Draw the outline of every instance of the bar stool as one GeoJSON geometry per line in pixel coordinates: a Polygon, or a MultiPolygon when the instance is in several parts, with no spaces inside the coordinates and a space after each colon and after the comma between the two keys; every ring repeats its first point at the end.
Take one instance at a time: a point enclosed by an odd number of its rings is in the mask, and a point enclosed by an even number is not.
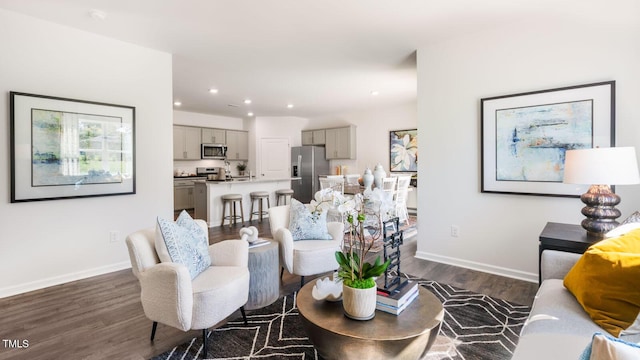
{"type": "Polygon", "coordinates": [[[226,194],[221,196],[223,204],[223,208],[222,221],[221,226],[223,226],[225,220],[229,220],[229,227],[232,223],[236,224],[237,219],[241,219],[242,222],[244,222],[244,218],[242,200],[242,194],[226,194]],[[236,204],[239,204],[240,208],[241,216],[237,216],[236,209],[236,204]],[[229,205],[229,215],[225,216],[227,204],[229,205]]]}
{"type": "Polygon", "coordinates": [[[252,221],[252,217],[254,214],[259,215],[259,222],[262,222],[264,215],[268,214],[268,211],[263,209],[263,200],[267,200],[267,210],[270,206],[269,199],[269,192],[265,191],[256,191],[250,193],[251,203],[250,217],[249,221],[252,221]],[[258,203],[258,211],[255,212],[253,211],[254,203],[257,199],[258,203]]]}
{"type": "Polygon", "coordinates": [[[283,205],[287,205],[287,198],[289,198],[289,202],[294,193],[295,192],[291,189],[280,189],[275,192],[277,200],[277,205],[279,205],[280,199],[282,197],[284,197],[283,201],[283,205]]]}

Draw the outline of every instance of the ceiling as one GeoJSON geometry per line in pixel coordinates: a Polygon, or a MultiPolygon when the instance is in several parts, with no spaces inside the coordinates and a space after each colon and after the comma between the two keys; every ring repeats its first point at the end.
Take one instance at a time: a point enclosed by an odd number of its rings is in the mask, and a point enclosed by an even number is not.
{"type": "Polygon", "coordinates": [[[296,116],[310,118],[345,112],[407,103],[416,99],[416,49],[451,37],[478,32],[490,27],[529,21],[547,21],[568,19],[605,25],[637,24],[640,11],[637,0],[433,0],[87,0],[0,0],[1,8],[173,54],[173,99],[182,102],[180,110],[245,118],[250,110],[256,116],[296,116]],[[219,89],[217,94],[208,93],[210,88],[219,89]],[[244,104],[244,99],[252,99],[251,105],[244,104]],[[92,10],[100,10],[92,16],[92,10]]]}

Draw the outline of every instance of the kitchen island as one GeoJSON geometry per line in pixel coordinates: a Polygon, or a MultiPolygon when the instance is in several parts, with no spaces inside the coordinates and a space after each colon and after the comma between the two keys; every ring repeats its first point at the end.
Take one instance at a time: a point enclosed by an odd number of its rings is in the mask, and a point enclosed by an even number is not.
{"type": "MultiPolygon", "coordinates": [[[[263,179],[256,179],[242,178],[225,181],[215,181],[203,180],[195,181],[195,207],[194,212],[195,218],[205,220],[210,228],[220,226],[222,219],[222,214],[223,210],[221,196],[228,194],[238,194],[242,195],[243,208],[245,221],[249,220],[250,214],[251,202],[250,193],[256,191],[264,191],[269,192],[269,200],[271,206],[276,206],[276,202],[275,191],[281,189],[291,189],[291,181],[300,179],[293,176],[293,178],[263,179]]],[[[258,207],[257,201],[254,210],[258,207]]],[[[256,215],[253,219],[257,219],[256,215]]]]}

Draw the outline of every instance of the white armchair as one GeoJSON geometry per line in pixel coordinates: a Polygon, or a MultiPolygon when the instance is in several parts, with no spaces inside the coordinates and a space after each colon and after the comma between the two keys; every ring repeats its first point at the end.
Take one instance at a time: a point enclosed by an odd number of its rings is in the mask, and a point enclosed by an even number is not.
{"type": "Polygon", "coordinates": [[[280,256],[280,261],[283,272],[285,268],[290,273],[296,275],[301,276],[301,287],[304,283],[304,276],[320,274],[338,269],[338,264],[335,258],[335,252],[340,250],[344,235],[344,224],[339,222],[327,222],[327,229],[333,240],[303,240],[293,241],[291,233],[289,230],[289,205],[274,207],[269,208],[269,219],[272,236],[279,244],[280,256]]]}
{"type": "MultiPolygon", "coordinates": [[[[134,275],[138,278],[141,288],[141,301],[145,315],[153,322],[151,337],[153,342],[158,322],[183,330],[203,330],[203,354],[206,358],[207,344],[206,330],[240,309],[246,324],[246,318],[243,306],[247,302],[249,289],[248,246],[247,241],[227,240],[208,246],[212,265],[192,280],[186,267],[182,264],[160,261],[154,243],[156,228],[148,228],[130,234],[126,240],[134,275]]],[[[207,223],[201,220],[194,220],[204,229],[208,232],[207,223]]]]}

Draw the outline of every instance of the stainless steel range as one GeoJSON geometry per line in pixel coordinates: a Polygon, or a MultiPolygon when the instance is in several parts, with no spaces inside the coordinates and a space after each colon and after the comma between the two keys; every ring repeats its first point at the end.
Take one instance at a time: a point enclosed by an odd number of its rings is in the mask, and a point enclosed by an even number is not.
{"type": "Polygon", "coordinates": [[[196,172],[198,176],[206,176],[207,180],[216,181],[222,181],[226,180],[225,169],[220,167],[197,167],[196,172]]]}

